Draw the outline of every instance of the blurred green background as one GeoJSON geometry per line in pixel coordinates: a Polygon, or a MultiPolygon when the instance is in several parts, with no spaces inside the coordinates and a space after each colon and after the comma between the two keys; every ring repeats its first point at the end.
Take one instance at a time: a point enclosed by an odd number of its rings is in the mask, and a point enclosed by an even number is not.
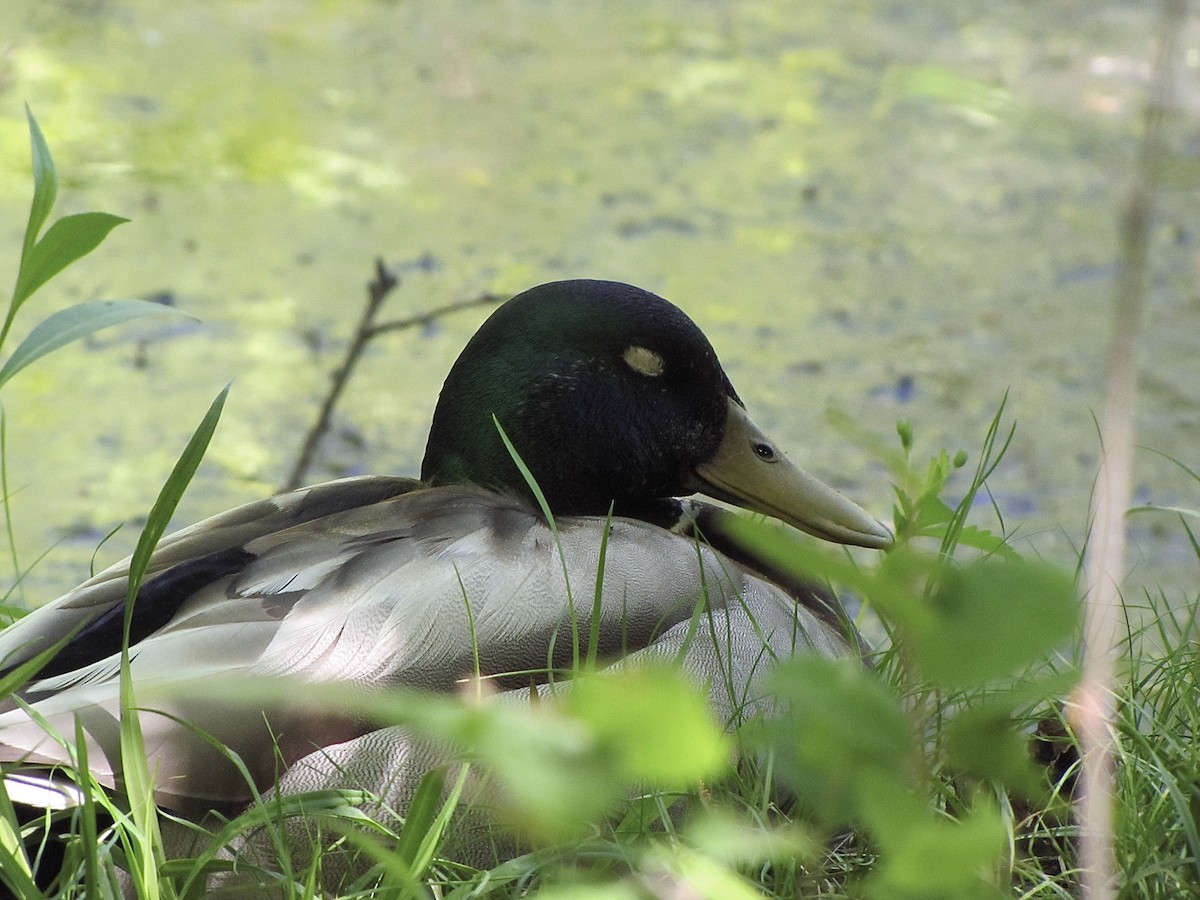
{"type": "MultiPolygon", "coordinates": [[[[1131,170],[1153,45],[1154,5],[1135,2],[609,2],[287,2],[283,0],[5,0],[0,6],[0,226],[8,236],[0,278],[13,279],[31,190],[23,102],[39,117],[64,181],[58,213],[99,209],[130,217],[97,254],[67,272],[21,313],[16,338],[49,310],[94,297],[162,298],[195,318],[134,324],[41,362],[5,388],[8,470],[23,566],[54,545],[21,586],[28,603],[42,603],[81,579],[103,534],[143,515],[211,398],[230,379],[235,387],[206,464],[180,510],[180,525],[272,491],[284,478],[360,310],[374,257],[381,256],[405,278],[384,317],[569,276],[624,279],[669,297],[705,328],[749,409],[799,462],[886,518],[892,495],[878,454],[828,421],[828,410],[845,413],[891,447],[897,418],[912,419],[921,455],[943,446],[974,451],[1006,390],[1017,438],[990,486],[1017,548],[1072,562],[1085,531],[1117,255],[1116,226],[1131,170]]],[[[1196,288],[1200,23],[1193,21],[1179,85],[1168,186],[1154,231],[1154,280],[1146,317],[1139,443],[1136,502],[1200,507],[1200,486],[1160,453],[1200,469],[1200,300],[1196,288]]],[[[313,479],[358,472],[416,473],[435,397],[452,359],[488,311],[477,309],[377,341],[351,387],[313,479]]],[[[1163,584],[1170,596],[1196,581],[1194,556],[1179,521],[1162,513],[1134,517],[1134,586],[1163,584]]],[[[131,549],[138,527],[126,526],[97,556],[104,565],[131,549]]]]}

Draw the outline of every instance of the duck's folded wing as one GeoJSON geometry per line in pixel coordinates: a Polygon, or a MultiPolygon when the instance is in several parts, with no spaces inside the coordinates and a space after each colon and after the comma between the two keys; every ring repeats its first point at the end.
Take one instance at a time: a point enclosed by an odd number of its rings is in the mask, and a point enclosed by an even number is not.
{"type": "MultiPolygon", "coordinates": [[[[331,482],[252,502],[174,533],[160,541],[146,572],[136,608],[145,634],[174,617],[178,604],[204,586],[234,572],[247,563],[246,546],[256,540],[352,509],[363,508],[421,487],[420,482],[405,478],[369,476],[331,482]]],[[[119,646],[127,590],[130,559],[124,559],[0,632],[0,670],[11,669],[54,645],[66,635],[76,633],[77,649],[60,655],[59,670],[86,646],[86,657],[111,649],[113,633],[119,646]]]]}
{"type": "MultiPolygon", "coordinates": [[[[204,578],[180,575],[202,564],[192,559],[158,565],[151,587],[176,580],[177,594],[152,595],[166,621],[140,630],[131,651],[131,670],[139,695],[156,697],[141,717],[152,769],[158,768],[159,800],[172,806],[237,804],[249,797],[249,788],[208,735],[238,753],[259,786],[272,783],[280,769],[315,749],[356,736],[373,724],[305,708],[301,687],[270,708],[246,709],[205,700],[202,684],[208,676],[289,675],[303,681],[331,681],[447,690],[469,674],[510,675],[519,683],[538,682],[549,667],[564,666],[587,645],[594,626],[601,653],[612,656],[638,650],[703,608],[724,608],[739,601],[740,590],[727,559],[687,539],[637,520],[603,519],[563,519],[556,536],[531,508],[474,488],[419,489],[311,518],[287,528],[251,530],[252,538],[210,552],[204,578]],[[606,557],[601,579],[596,577],[602,549],[606,557]],[[187,697],[170,688],[188,685],[187,697]]],[[[23,698],[60,736],[73,737],[77,715],[87,732],[91,770],[105,783],[119,780],[119,649],[96,648],[76,638],[75,664],[61,663],[22,691],[23,698]]],[[[20,708],[0,715],[0,760],[67,761],[67,752],[20,708]]],[[[82,635],[102,635],[104,612],[82,635]]],[[[255,526],[229,520],[227,535],[255,526]]],[[[177,538],[163,549],[179,554],[183,539],[177,538]]]]}

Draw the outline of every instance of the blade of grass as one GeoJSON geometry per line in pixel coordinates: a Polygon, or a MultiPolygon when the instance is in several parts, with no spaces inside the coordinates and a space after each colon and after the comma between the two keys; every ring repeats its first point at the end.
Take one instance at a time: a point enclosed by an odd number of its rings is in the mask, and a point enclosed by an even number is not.
{"type": "Polygon", "coordinates": [[[465,764],[460,767],[458,776],[433,820],[424,831],[419,845],[412,859],[412,870],[420,876],[424,874],[432,863],[437,849],[454,813],[458,807],[465,789],[470,771],[470,764],[465,764]]]}
{"type": "Polygon", "coordinates": [[[585,664],[589,671],[595,669],[598,661],[598,648],[603,595],[603,586],[608,543],[611,532],[613,509],[614,504],[610,503],[600,543],[593,600],[591,626],[589,630],[589,638],[585,664]]]}
{"type": "MultiPolygon", "coordinates": [[[[125,613],[120,672],[120,738],[123,780],[134,821],[144,839],[139,860],[130,860],[139,888],[149,900],[156,900],[160,895],[159,872],[164,859],[154,797],[155,776],[149,769],[130,669],[129,641],[133,612],[141,582],[153,552],[206,450],[217,425],[229,390],[227,385],[214,400],[180,457],[154,503],[131,560],[125,613]]],[[[166,893],[173,894],[168,884],[166,893]]]]}
{"type": "MultiPolygon", "coordinates": [[[[83,842],[83,873],[85,890],[89,892],[97,890],[100,882],[98,859],[91,849],[99,846],[99,835],[97,825],[97,804],[93,790],[83,789],[84,800],[81,812],[81,827],[83,842]]],[[[76,757],[75,762],[78,772],[89,772],[88,751],[81,720],[77,718],[75,724],[75,739],[76,757]]]]}
{"type": "MultiPolygon", "coordinates": [[[[14,573],[22,573],[16,542],[16,531],[12,510],[7,461],[7,418],[5,410],[0,405],[0,496],[3,506],[4,523],[7,535],[8,555],[12,563],[14,573]]],[[[14,588],[18,593],[18,598],[24,605],[24,594],[20,578],[14,588]]]]}
{"type": "MultiPolygon", "coordinates": [[[[32,884],[32,870],[20,836],[21,826],[6,788],[0,790],[0,872],[5,880],[14,888],[26,888],[32,884]]],[[[24,896],[19,889],[18,896],[24,896]]]]}
{"type": "Polygon", "coordinates": [[[580,641],[578,617],[572,594],[569,574],[555,519],[546,499],[535,478],[504,430],[497,417],[492,415],[493,422],[506,449],[534,496],[546,520],[555,542],[563,573],[568,604],[572,637],[572,669],[576,672],[580,671],[580,641]]]}

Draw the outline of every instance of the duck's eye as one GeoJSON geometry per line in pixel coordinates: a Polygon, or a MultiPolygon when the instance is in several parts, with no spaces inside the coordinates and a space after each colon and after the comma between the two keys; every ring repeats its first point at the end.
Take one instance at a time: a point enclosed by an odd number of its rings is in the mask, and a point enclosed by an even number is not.
{"type": "Polygon", "coordinates": [[[753,449],[757,456],[764,461],[768,462],[772,462],[776,461],[777,457],[775,450],[768,444],[760,442],[753,444],[753,449]]]}
{"type": "Polygon", "coordinates": [[[665,369],[665,361],[661,355],[645,347],[637,345],[631,345],[624,350],[623,355],[624,362],[637,373],[650,377],[661,376],[665,369]]]}

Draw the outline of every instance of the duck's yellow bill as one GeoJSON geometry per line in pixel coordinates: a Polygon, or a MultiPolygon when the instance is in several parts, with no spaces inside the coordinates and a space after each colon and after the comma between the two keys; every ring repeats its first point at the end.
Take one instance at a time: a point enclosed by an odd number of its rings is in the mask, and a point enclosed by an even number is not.
{"type": "Polygon", "coordinates": [[[730,399],[724,437],[714,456],[694,469],[696,491],[743,508],[769,515],[817,537],[839,543],[881,549],[890,547],[894,538],[889,529],[856,504],[818,479],[791,463],[762,432],[741,406],[730,399]]]}

